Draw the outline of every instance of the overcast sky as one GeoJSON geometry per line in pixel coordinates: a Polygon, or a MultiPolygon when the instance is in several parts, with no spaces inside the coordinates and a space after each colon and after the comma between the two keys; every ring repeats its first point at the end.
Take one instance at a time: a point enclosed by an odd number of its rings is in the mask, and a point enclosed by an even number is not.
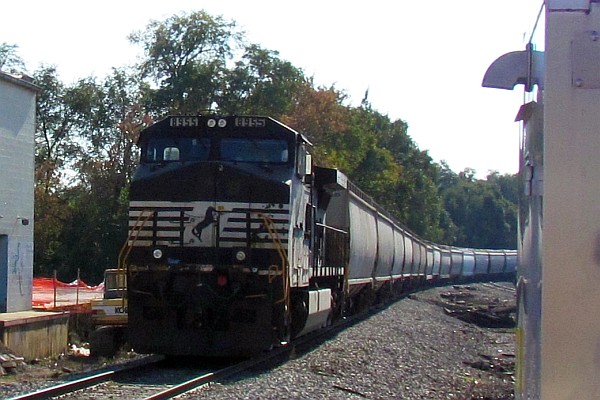
{"type": "Polygon", "coordinates": [[[373,108],[395,119],[403,119],[408,123],[410,136],[437,161],[445,160],[456,173],[467,167],[474,168],[482,178],[491,170],[514,174],[518,169],[519,125],[513,121],[523,98],[522,85],[511,91],[482,88],[481,81],[489,65],[502,54],[523,49],[543,0],[384,1],[374,0],[368,2],[325,0],[288,1],[284,0],[172,0],[165,2],[110,0],[92,2],[58,0],[48,1],[21,1],[2,2],[0,9],[0,42],[19,45],[18,52],[32,73],[41,63],[56,65],[61,78],[66,84],[91,75],[103,78],[112,68],[134,63],[140,49],[129,44],[127,37],[131,32],[144,29],[150,20],[163,20],[171,15],[200,10],[235,21],[244,30],[249,41],[279,52],[280,56],[302,69],[318,83],[346,91],[353,105],[358,105],[367,90],[373,108]]]}

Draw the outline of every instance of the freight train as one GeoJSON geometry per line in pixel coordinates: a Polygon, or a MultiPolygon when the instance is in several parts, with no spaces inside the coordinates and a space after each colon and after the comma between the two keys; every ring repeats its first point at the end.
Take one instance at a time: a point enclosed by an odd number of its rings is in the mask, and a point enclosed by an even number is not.
{"type": "Polygon", "coordinates": [[[129,231],[127,256],[129,324],[129,341],[136,352],[178,356],[249,356],[286,343],[292,338],[328,325],[335,319],[427,284],[469,280],[514,279],[517,261],[516,251],[467,249],[434,244],[420,238],[388,214],[338,170],[313,166],[310,150],[311,144],[306,137],[272,118],[259,116],[196,116],[179,115],[168,117],[141,131],[138,142],[141,152],[139,165],[130,187],[129,231]]]}

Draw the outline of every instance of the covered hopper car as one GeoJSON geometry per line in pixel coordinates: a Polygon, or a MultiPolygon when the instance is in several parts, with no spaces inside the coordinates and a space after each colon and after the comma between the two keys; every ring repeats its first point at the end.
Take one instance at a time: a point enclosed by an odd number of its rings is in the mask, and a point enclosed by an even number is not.
{"type": "Polygon", "coordinates": [[[139,140],[141,160],[130,187],[129,232],[127,260],[128,275],[129,339],[136,352],[172,355],[231,356],[252,355],[289,341],[294,337],[325,326],[342,315],[363,310],[371,304],[433,282],[511,278],[516,273],[516,251],[467,249],[438,245],[421,239],[389,215],[338,170],[313,166],[306,137],[272,118],[255,116],[170,116],[142,131],[139,140]]]}

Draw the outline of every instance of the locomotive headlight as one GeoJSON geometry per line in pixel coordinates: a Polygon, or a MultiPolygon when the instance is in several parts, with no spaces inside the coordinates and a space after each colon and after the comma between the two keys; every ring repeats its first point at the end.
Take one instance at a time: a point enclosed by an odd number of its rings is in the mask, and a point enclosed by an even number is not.
{"type": "Polygon", "coordinates": [[[243,251],[241,250],[237,252],[235,256],[237,261],[241,262],[245,260],[246,258],[246,253],[243,251]]]}
{"type": "Polygon", "coordinates": [[[159,259],[162,258],[163,254],[162,250],[160,249],[154,249],[152,254],[155,259],[159,259]]]}

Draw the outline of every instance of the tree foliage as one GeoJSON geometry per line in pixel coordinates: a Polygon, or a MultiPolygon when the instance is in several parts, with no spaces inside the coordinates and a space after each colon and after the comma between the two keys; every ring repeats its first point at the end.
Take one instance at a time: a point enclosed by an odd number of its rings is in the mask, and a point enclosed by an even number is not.
{"type": "MultiPolygon", "coordinates": [[[[58,78],[55,67],[43,66],[35,73],[35,81],[42,89],[38,99],[36,139],[36,180],[35,273],[49,275],[56,269],[63,280],[73,279],[79,267],[83,278],[92,282],[100,279],[105,268],[116,266],[118,252],[127,235],[127,188],[138,160],[135,145],[139,131],[167,113],[205,113],[207,109],[222,114],[260,114],[274,117],[307,136],[314,145],[312,151],[316,164],[339,169],[395,217],[420,236],[437,242],[471,247],[514,248],[516,241],[516,177],[491,172],[484,181],[475,179],[475,171],[468,169],[456,174],[444,163],[438,164],[409,137],[407,122],[376,112],[368,101],[368,92],[359,106],[351,106],[345,93],[337,88],[319,86],[299,68],[280,58],[277,52],[246,42],[235,23],[200,11],[171,16],[163,21],[151,21],[144,30],[132,33],[130,40],[143,48],[144,56],[139,65],[127,68],[116,68],[106,78],[87,77],[67,86],[58,78]]],[[[0,63],[18,65],[15,47],[0,47],[0,63]]]]}
{"type": "Polygon", "coordinates": [[[38,111],[36,137],[36,242],[35,250],[36,273],[50,275],[54,269],[62,276],[73,278],[79,268],[92,279],[99,280],[104,269],[115,266],[119,249],[127,236],[127,188],[137,162],[137,155],[134,145],[140,130],[152,122],[140,104],[145,87],[131,71],[115,69],[103,82],[97,82],[96,78],[83,79],[68,87],[59,81],[54,67],[45,67],[36,73],[36,82],[43,88],[38,100],[38,111]]]}
{"type": "Polygon", "coordinates": [[[216,103],[217,109],[222,114],[250,114],[269,115],[278,118],[290,112],[293,106],[294,94],[307,82],[302,72],[287,61],[280,59],[277,52],[264,49],[257,45],[252,44],[247,46],[241,59],[236,62],[234,67],[225,71],[223,79],[222,93],[216,103]]]}
{"type": "Polygon", "coordinates": [[[158,112],[173,111],[188,113],[209,110],[218,99],[227,62],[232,56],[234,50],[241,38],[241,34],[235,31],[236,24],[221,17],[214,17],[201,10],[190,14],[174,15],[163,21],[151,21],[144,31],[136,32],[130,35],[130,41],[143,47],[145,57],[139,68],[142,77],[151,79],[159,87],[153,91],[151,109],[158,112]]]}
{"type": "Polygon", "coordinates": [[[18,46],[14,44],[9,44],[5,42],[0,43],[0,71],[3,71],[11,73],[25,72],[25,65],[23,59],[19,55],[17,50],[18,46]]]}
{"type": "Polygon", "coordinates": [[[456,175],[443,163],[442,170],[443,179],[441,182],[440,193],[443,199],[445,207],[456,226],[455,241],[456,245],[483,248],[516,248],[518,198],[518,175],[500,175],[496,173],[490,173],[486,180],[478,180],[474,178],[474,170],[466,169],[456,175]]]}

